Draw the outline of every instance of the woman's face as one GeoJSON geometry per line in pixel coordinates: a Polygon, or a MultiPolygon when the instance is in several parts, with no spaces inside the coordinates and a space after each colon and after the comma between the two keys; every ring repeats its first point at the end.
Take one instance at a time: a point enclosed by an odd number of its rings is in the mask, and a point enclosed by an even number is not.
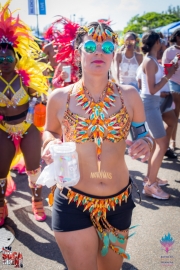
{"type": "MultiPolygon", "coordinates": [[[[80,45],[80,49],[79,50],[80,54],[80,58],[82,69],[82,73],[91,74],[95,76],[98,76],[107,75],[111,65],[111,63],[113,59],[114,53],[108,54],[104,53],[102,49],[102,46],[103,42],[99,42],[101,43],[96,42],[96,44],[97,48],[95,52],[91,53],[86,52],[83,45],[80,45]]],[[[88,41],[94,41],[91,36],[85,35],[83,40],[83,44],[88,41]]],[[[112,43],[112,39],[108,38],[107,37],[106,41],[111,41],[112,43]]]]}
{"type": "Polygon", "coordinates": [[[134,37],[135,36],[129,35],[127,35],[124,40],[125,45],[125,49],[126,48],[129,50],[134,50],[135,45],[136,41],[134,37]]]}
{"type": "Polygon", "coordinates": [[[10,72],[14,71],[16,63],[16,59],[13,51],[9,49],[0,49],[0,69],[3,75],[3,73],[12,73],[10,72]]]}

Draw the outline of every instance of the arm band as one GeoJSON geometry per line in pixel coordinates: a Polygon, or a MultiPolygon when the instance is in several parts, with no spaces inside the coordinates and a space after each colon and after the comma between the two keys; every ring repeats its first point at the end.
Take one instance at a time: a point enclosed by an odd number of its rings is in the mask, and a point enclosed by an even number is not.
{"type": "Polygon", "coordinates": [[[147,123],[148,122],[132,122],[131,124],[130,131],[131,137],[133,141],[140,138],[144,137],[148,134],[149,130],[147,123]]]}

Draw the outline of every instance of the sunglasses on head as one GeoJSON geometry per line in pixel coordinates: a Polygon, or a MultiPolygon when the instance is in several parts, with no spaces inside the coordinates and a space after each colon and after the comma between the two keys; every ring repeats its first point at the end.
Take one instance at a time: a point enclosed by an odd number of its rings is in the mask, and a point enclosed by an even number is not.
{"type": "Polygon", "coordinates": [[[8,56],[6,57],[0,56],[0,64],[1,64],[6,61],[6,62],[11,63],[13,63],[15,60],[16,59],[12,56],[8,56]]]}
{"type": "Polygon", "coordinates": [[[81,48],[83,45],[83,49],[88,53],[95,53],[97,50],[97,45],[100,44],[101,46],[101,50],[102,48],[103,53],[108,54],[112,54],[114,51],[115,47],[113,43],[114,42],[109,41],[105,41],[102,43],[98,43],[92,40],[87,40],[89,41],[85,41],[85,42],[80,44],[79,48],[81,48]]]}

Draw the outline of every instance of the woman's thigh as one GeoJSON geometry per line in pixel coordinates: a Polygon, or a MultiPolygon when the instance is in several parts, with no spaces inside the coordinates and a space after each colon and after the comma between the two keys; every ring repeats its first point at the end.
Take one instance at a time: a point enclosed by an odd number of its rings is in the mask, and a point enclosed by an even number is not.
{"type": "MultiPolygon", "coordinates": [[[[98,270],[120,270],[120,269],[122,266],[123,261],[123,257],[117,254],[112,250],[109,247],[109,250],[105,257],[101,255],[101,250],[103,246],[103,245],[102,241],[99,241],[98,261],[98,270]]],[[[121,244],[117,242],[115,245],[120,247],[124,249],[125,250],[127,245],[127,241],[123,244],[121,244]]],[[[127,238],[128,236],[128,231],[126,232],[121,232],[120,230],[120,234],[127,238]]]]}
{"type": "Polygon", "coordinates": [[[14,144],[12,140],[8,138],[8,133],[7,133],[0,129],[0,178],[2,178],[6,177],[9,171],[11,163],[15,154],[15,148],[14,144]]]}
{"type": "Polygon", "coordinates": [[[176,123],[176,116],[174,110],[173,110],[166,112],[162,114],[163,121],[167,124],[168,127],[174,127],[176,123]]]}
{"type": "Polygon", "coordinates": [[[41,135],[38,129],[33,125],[31,125],[27,132],[27,133],[23,138],[20,145],[25,161],[27,171],[28,170],[34,170],[38,168],[40,164],[41,154],[41,135]]]}
{"type": "Polygon", "coordinates": [[[61,251],[68,268],[68,270],[99,270],[97,267],[97,260],[98,248],[99,242],[97,234],[94,227],[93,226],[85,229],[68,232],[54,232],[56,240],[57,243],[61,251]]]}

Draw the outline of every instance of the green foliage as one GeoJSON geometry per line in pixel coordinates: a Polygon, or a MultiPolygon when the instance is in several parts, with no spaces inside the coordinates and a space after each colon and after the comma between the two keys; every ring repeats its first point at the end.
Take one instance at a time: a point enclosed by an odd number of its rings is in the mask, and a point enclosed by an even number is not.
{"type": "Polygon", "coordinates": [[[143,27],[147,27],[148,29],[152,29],[166,25],[174,22],[179,21],[179,17],[176,14],[172,13],[171,14],[163,13],[164,14],[154,12],[150,12],[140,16],[138,14],[131,18],[131,19],[128,23],[128,25],[124,28],[123,32],[125,33],[129,31],[132,31],[137,33],[140,34],[143,32],[143,27]]]}

